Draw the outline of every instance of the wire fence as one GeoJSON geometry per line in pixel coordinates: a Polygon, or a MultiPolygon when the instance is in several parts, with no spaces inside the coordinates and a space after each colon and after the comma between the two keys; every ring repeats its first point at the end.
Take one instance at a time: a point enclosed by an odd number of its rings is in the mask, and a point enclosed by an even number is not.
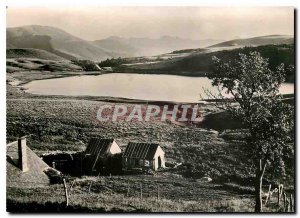
{"type": "MultiPolygon", "coordinates": [[[[9,181],[9,185],[6,190],[8,199],[15,199],[28,202],[52,202],[63,203],[67,205],[74,204],[101,203],[105,204],[107,200],[113,199],[119,203],[124,204],[128,204],[129,201],[141,204],[142,201],[149,200],[153,203],[153,201],[164,201],[171,198],[170,191],[163,188],[163,185],[156,182],[129,181],[119,181],[101,178],[96,179],[98,180],[88,179],[74,179],[67,181],[65,180],[61,183],[55,184],[32,182],[9,181]]],[[[285,212],[294,212],[294,196],[285,192],[282,184],[273,188],[269,184],[268,192],[264,192],[263,197],[263,204],[264,208],[273,207],[278,207],[278,211],[285,212]]],[[[213,207],[216,201],[212,198],[199,201],[200,202],[208,207],[213,207]]],[[[225,201],[221,205],[226,206],[230,205],[225,201]]],[[[176,201],[181,202],[180,198],[176,201]]]]}
{"type": "Polygon", "coordinates": [[[111,194],[120,194],[126,197],[133,197],[140,198],[155,197],[160,198],[164,196],[164,192],[160,189],[158,183],[155,190],[153,185],[149,187],[144,184],[140,182],[129,182],[117,184],[116,182],[107,180],[104,183],[104,180],[95,181],[91,180],[83,181],[79,180],[73,180],[63,183],[57,184],[53,184],[37,182],[26,182],[14,181],[10,180],[8,183],[6,190],[7,190],[7,196],[26,197],[26,199],[36,199],[49,196],[53,197],[65,198],[66,189],[69,197],[73,194],[98,194],[102,193],[111,194]],[[35,197],[38,196],[38,198],[35,197]]]}

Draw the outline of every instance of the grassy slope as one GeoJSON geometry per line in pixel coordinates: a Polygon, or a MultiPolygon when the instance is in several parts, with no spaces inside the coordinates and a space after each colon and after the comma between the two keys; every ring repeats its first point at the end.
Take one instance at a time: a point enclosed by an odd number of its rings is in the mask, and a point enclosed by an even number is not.
{"type": "Polygon", "coordinates": [[[27,48],[28,49],[24,48],[20,49],[7,49],[6,52],[6,58],[22,58],[39,59],[56,61],[63,61],[67,59],[64,59],[64,58],[44,50],[27,48]]]}
{"type": "Polygon", "coordinates": [[[12,73],[27,71],[61,71],[59,72],[66,71],[82,71],[82,68],[79,66],[74,64],[68,60],[64,58],[44,50],[27,48],[23,48],[21,49],[7,49],[6,52],[7,57],[6,64],[7,64],[6,68],[7,72],[12,73]]]}
{"type": "Polygon", "coordinates": [[[7,28],[6,32],[7,34],[7,43],[8,47],[13,48],[33,48],[45,50],[67,59],[74,59],[76,58],[81,59],[98,60],[96,61],[102,60],[113,57],[118,57],[119,55],[109,51],[101,48],[88,41],[81,39],[70,34],[58,28],[48,26],[32,25],[24,26],[11,28],[7,28]]]}
{"type": "Polygon", "coordinates": [[[6,60],[6,71],[9,73],[24,72],[39,71],[41,75],[41,71],[48,71],[52,72],[57,71],[55,72],[61,73],[65,71],[82,71],[82,69],[80,66],[76,65],[69,61],[61,60],[63,61],[49,60],[40,59],[32,58],[11,58],[6,60]]]}
{"type": "MultiPolygon", "coordinates": [[[[28,145],[40,154],[58,150],[73,151],[85,150],[85,144],[91,136],[114,137],[123,149],[129,141],[149,141],[161,143],[166,153],[167,162],[184,163],[179,168],[171,170],[168,174],[163,174],[157,179],[161,181],[168,181],[165,185],[165,191],[176,190],[165,195],[163,202],[166,207],[160,208],[153,207],[157,201],[150,196],[141,202],[137,197],[129,198],[130,203],[124,200],[123,188],[118,189],[117,193],[111,194],[75,195],[77,200],[73,199],[74,205],[81,204],[90,208],[94,207],[112,209],[116,201],[119,202],[120,207],[127,211],[131,209],[128,204],[152,211],[162,210],[167,211],[177,210],[184,211],[208,211],[231,211],[252,210],[248,206],[253,201],[246,197],[239,197],[235,194],[231,200],[227,198],[232,192],[242,194],[248,193],[248,187],[252,176],[251,164],[248,160],[247,147],[244,141],[244,133],[239,130],[226,131],[216,128],[220,132],[201,128],[193,126],[180,126],[166,122],[162,122],[155,119],[150,122],[113,122],[99,123],[96,119],[96,111],[99,106],[105,104],[115,104],[101,101],[71,99],[62,97],[47,97],[25,94],[11,85],[7,85],[7,141],[13,141],[16,136],[32,134],[28,139],[28,145]],[[196,179],[204,176],[211,176],[214,182],[225,185],[219,186],[221,193],[216,186],[197,185],[196,179]],[[217,193],[213,206],[208,206],[207,201],[197,200],[201,195],[207,200],[213,193],[217,193]],[[184,203],[177,203],[176,199],[181,194],[184,203]],[[105,203],[101,201],[95,205],[95,198],[105,199],[105,203]],[[188,194],[191,187],[195,187],[198,191],[188,194]],[[173,179],[177,174],[179,179],[173,179]],[[229,192],[223,192],[228,188],[229,192]]],[[[150,182],[157,178],[146,178],[128,177],[129,182],[137,184],[142,180],[150,182]]],[[[218,111],[212,106],[206,105],[202,108],[208,119],[212,119],[208,114],[218,111]]],[[[127,180],[121,177],[115,180],[115,186],[124,186],[127,180]]],[[[11,197],[12,201],[23,202],[24,198],[11,197]]],[[[32,192],[29,190],[20,190],[16,192],[32,192]]],[[[271,175],[271,171],[267,171],[267,175],[271,175]]],[[[133,106],[127,102],[126,106],[133,106]]],[[[34,190],[35,194],[41,190],[34,190]]],[[[103,187],[111,187],[109,184],[103,187]]],[[[147,192],[145,189],[145,197],[147,192]]]]}
{"type": "MultiPolygon", "coordinates": [[[[160,172],[157,176],[126,176],[96,177],[70,178],[67,182],[69,197],[69,207],[65,208],[65,201],[64,190],[62,184],[58,184],[45,187],[34,187],[26,189],[15,187],[11,187],[7,188],[7,200],[9,208],[15,206],[9,210],[15,211],[32,211],[45,210],[56,211],[59,207],[61,211],[96,212],[195,212],[253,212],[254,202],[252,195],[225,191],[222,185],[197,181],[197,180],[182,178],[173,174],[160,172]],[[142,200],[140,189],[142,184],[142,200]]],[[[273,195],[271,204],[264,208],[264,212],[274,212],[278,211],[276,204],[276,195],[273,195]]]]}
{"type": "MultiPolygon", "coordinates": [[[[29,139],[29,145],[36,149],[41,151],[54,150],[78,150],[82,149],[82,144],[76,144],[80,141],[87,142],[88,138],[94,135],[100,135],[104,137],[115,137],[123,147],[130,141],[147,141],[160,142],[166,150],[166,156],[169,161],[183,162],[195,162],[200,164],[204,161],[206,165],[220,154],[220,160],[228,161],[225,153],[229,152],[236,143],[228,143],[218,136],[217,132],[191,127],[183,127],[156,120],[152,122],[122,122],[116,123],[112,122],[104,123],[98,123],[95,116],[97,107],[101,105],[108,104],[114,105],[113,103],[79,100],[72,100],[48,98],[44,99],[19,99],[15,99],[13,95],[8,95],[10,99],[7,100],[7,134],[8,140],[12,140],[16,135],[25,135],[29,133],[34,133],[33,137],[29,139]],[[189,152],[194,149],[197,152],[189,152]]],[[[212,163],[208,167],[208,172],[205,168],[198,175],[209,173],[209,168],[218,168],[212,163]]],[[[225,166],[224,171],[230,170],[230,166],[225,166]]],[[[240,159],[238,152],[234,158],[240,159]]],[[[240,170],[245,171],[241,165],[240,170]]],[[[126,104],[131,107],[134,105],[126,104]]],[[[219,165],[216,161],[215,165],[219,165]]]]}
{"type": "MultiPolygon", "coordinates": [[[[79,208],[89,208],[89,212],[113,212],[111,211],[140,212],[233,212],[240,211],[249,212],[253,211],[253,201],[249,195],[241,195],[230,193],[220,189],[217,185],[206,183],[201,183],[178,178],[171,179],[138,177],[136,176],[130,178],[126,177],[114,177],[88,178],[77,179],[69,192],[70,196],[70,206],[79,206],[79,208]],[[143,198],[140,200],[140,187],[141,183],[143,188],[143,198]],[[159,185],[159,199],[157,199],[157,185],[159,185]],[[129,182],[129,192],[127,195],[128,186],[129,182]]],[[[27,203],[37,202],[43,205],[49,202],[65,203],[64,193],[62,185],[53,185],[49,187],[25,189],[8,188],[8,200],[17,203],[27,203]]],[[[68,188],[74,182],[69,181],[68,188]]]]}
{"type": "MultiPolygon", "coordinates": [[[[100,200],[96,207],[103,207],[112,210],[115,202],[119,202],[120,208],[129,211],[130,205],[152,211],[158,211],[153,205],[164,203],[165,207],[158,210],[169,211],[179,210],[184,211],[205,211],[209,208],[213,211],[233,211],[250,210],[249,205],[254,203],[245,197],[241,200],[234,198],[228,201],[221,198],[214,202],[212,207],[211,203],[186,198],[183,202],[177,202],[176,197],[182,193],[183,198],[188,196],[189,187],[196,187],[197,192],[192,193],[193,198],[199,198],[199,193],[206,193],[202,195],[206,198],[216,191],[209,186],[196,185],[195,179],[205,176],[210,176],[216,182],[229,185],[220,188],[224,191],[226,187],[234,187],[244,193],[245,188],[238,188],[242,185],[249,185],[253,174],[251,164],[248,160],[247,149],[245,142],[245,132],[238,130],[228,131],[232,126],[219,126],[222,116],[212,114],[218,111],[210,105],[203,106],[206,117],[201,128],[190,126],[184,127],[169,123],[156,120],[149,122],[118,122],[98,123],[95,117],[97,107],[104,104],[115,104],[101,101],[68,99],[61,97],[45,97],[26,94],[7,84],[7,141],[14,140],[16,136],[34,134],[28,138],[28,143],[36,152],[41,153],[58,150],[75,151],[83,150],[88,139],[93,135],[115,138],[123,148],[130,141],[149,141],[161,143],[166,152],[167,162],[184,163],[181,167],[172,171],[171,175],[182,175],[185,179],[172,180],[170,174],[165,177],[170,183],[166,184],[166,191],[176,190],[175,199],[172,193],[167,194],[162,202],[158,202],[150,196],[141,202],[138,197],[134,196],[124,201],[124,193],[120,192],[100,195],[95,188],[95,194],[81,195],[74,194],[74,205],[79,204],[90,207],[95,207],[95,198],[100,200]],[[217,119],[220,122],[211,126],[211,121],[217,119]],[[231,185],[232,182],[240,184],[236,187],[231,185]],[[213,131],[203,128],[211,128],[219,131],[213,131]],[[186,178],[190,178],[188,183],[186,178]],[[104,203],[100,199],[105,199],[104,203]]],[[[41,190],[19,190],[15,192],[33,192],[35,198],[41,194],[41,190]]],[[[34,74],[30,73],[33,79],[43,76],[49,77],[49,73],[45,74],[38,72],[34,74]]],[[[23,80],[29,76],[21,73],[14,73],[12,77],[18,77],[23,80]]],[[[288,163],[290,178],[293,178],[293,164],[288,163]]],[[[114,185],[124,186],[125,182],[118,178],[114,185]]],[[[138,178],[134,177],[128,179],[134,183],[139,183],[138,178]]],[[[230,196],[229,192],[221,193],[216,196],[230,196]]],[[[23,63],[13,59],[20,64],[27,64],[28,59],[23,63]]],[[[273,171],[267,170],[267,178],[273,171]]],[[[228,55],[226,51],[217,54],[228,55]]],[[[291,48],[283,49],[289,53],[291,48]]],[[[17,202],[25,201],[22,197],[17,202]]],[[[17,200],[15,195],[11,200],[17,200]]],[[[30,197],[28,201],[35,199],[30,197]]],[[[108,183],[105,187],[110,187],[108,183]]],[[[271,48],[270,52],[275,51],[271,48]]],[[[150,178],[149,182],[154,180],[150,178]]]]}
{"type": "Polygon", "coordinates": [[[231,40],[216,44],[209,47],[224,47],[237,46],[235,45],[242,46],[256,46],[272,44],[278,45],[279,44],[290,44],[294,43],[294,37],[291,35],[269,35],[265,36],[262,36],[250,38],[243,39],[239,39],[231,40]]]}
{"type": "MultiPolygon", "coordinates": [[[[281,63],[283,63],[287,66],[294,63],[294,45],[293,44],[289,45],[267,45],[255,47],[249,47],[241,48],[230,50],[226,50],[214,52],[208,52],[195,54],[185,57],[162,61],[155,63],[147,64],[133,65],[129,67],[121,67],[119,71],[142,73],[153,73],[170,74],[192,76],[204,76],[211,71],[212,64],[212,56],[216,56],[221,59],[228,60],[233,57],[241,53],[248,53],[251,51],[257,51],[261,53],[264,58],[269,58],[270,67],[273,69],[281,63]]],[[[294,82],[294,72],[290,72],[287,76],[287,82],[294,82]]]]}
{"type": "MultiPolygon", "coordinates": [[[[42,152],[61,150],[71,150],[75,151],[84,149],[83,143],[86,143],[91,136],[111,137],[116,139],[123,148],[130,141],[148,141],[161,143],[165,150],[168,162],[181,162],[185,164],[177,172],[187,177],[199,178],[203,176],[210,176],[215,180],[226,181],[231,180],[235,174],[237,176],[236,182],[244,183],[242,178],[251,175],[251,163],[247,161],[247,148],[245,143],[244,133],[237,131],[234,138],[229,136],[224,130],[210,126],[205,128],[216,128],[219,132],[192,126],[180,126],[166,122],[162,122],[157,118],[149,122],[128,122],[124,121],[99,123],[96,118],[96,112],[98,107],[105,104],[109,104],[114,107],[114,103],[99,101],[47,97],[47,98],[24,96],[23,93],[8,95],[7,104],[7,140],[13,140],[15,136],[33,134],[29,139],[29,145],[37,151],[42,152]]],[[[212,113],[217,110],[211,105],[202,106],[203,114],[209,118],[208,113],[212,113]]],[[[126,103],[127,106],[132,107],[135,105],[126,103]]],[[[145,108],[145,104],[141,107],[145,108]]]]}

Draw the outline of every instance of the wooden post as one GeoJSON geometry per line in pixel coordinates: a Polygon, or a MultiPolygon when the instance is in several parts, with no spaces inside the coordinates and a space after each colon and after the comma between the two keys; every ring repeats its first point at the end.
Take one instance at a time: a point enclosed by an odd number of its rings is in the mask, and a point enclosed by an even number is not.
{"type": "Polygon", "coordinates": [[[284,202],[283,209],[284,207],[284,212],[286,212],[286,205],[287,201],[286,197],[286,193],[284,191],[283,196],[284,202]]]}
{"type": "Polygon", "coordinates": [[[272,200],[272,196],[274,191],[270,191],[269,194],[269,199],[268,203],[270,204],[272,200]]]}
{"type": "Polygon", "coordinates": [[[90,193],[93,181],[92,180],[89,186],[88,193],[90,193]]]}
{"type": "Polygon", "coordinates": [[[281,198],[280,194],[281,190],[281,186],[282,185],[278,184],[278,188],[277,197],[277,203],[279,208],[280,206],[280,196],[281,198]]]}
{"type": "Polygon", "coordinates": [[[283,184],[281,184],[280,187],[280,199],[282,197],[283,193],[283,184]]]}
{"type": "Polygon", "coordinates": [[[271,183],[269,186],[267,197],[266,195],[265,205],[267,205],[268,201],[271,197],[271,183]]]}
{"type": "Polygon", "coordinates": [[[159,200],[159,184],[157,184],[157,200],[159,200]]]}
{"type": "Polygon", "coordinates": [[[129,184],[129,180],[127,183],[127,195],[125,196],[129,197],[130,188],[129,184]]]}
{"type": "Polygon", "coordinates": [[[140,199],[142,199],[142,182],[140,185],[140,199]]]}
{"type": "Polygon", "coordinates": [[[69,192],[71,192],[74,185],[76,181],[77,180],[73,180],[73,181],[70,188],[69,187],[69,192]]]}
{"type": "Polygon", "coordinates": [[[67,187],[65,179],[63,179],[65,193],[66,205],[67,207],[69,205],[69,201],[67,187]]]}
{"type": "Polygon", "coordinates": [[[288,196],[287,198],[287,202],[285,212],[290,212],[289,209],[290,202],[288,196]]]}
{"type": "Polygon", "coordinates": [[[294,203],[293,199],[294,201],[293,196],[294,195],[290,194],[290,206],[289,204],[290,208],[290,212],[293,212],[294,210],[294,203]]]}

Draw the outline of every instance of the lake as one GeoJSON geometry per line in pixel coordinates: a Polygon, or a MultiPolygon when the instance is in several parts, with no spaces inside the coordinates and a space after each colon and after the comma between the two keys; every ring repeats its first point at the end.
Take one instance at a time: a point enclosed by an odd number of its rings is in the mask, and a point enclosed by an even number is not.
{"type": "MultiPolygon", "coordinates": [[[[208,98],[204,91],[206,89],[214,93],[217,93],[216,88],[211,85],[211,81],[205,77],[190,77],[171,75],[125,74],[127,73],[110,73],[112,74],[95,75],[97,76],[89,75],[50,79],[33,81],[24,85],[25,91],[33,94],[50,95],[83,96],[102,96],[119,97],[133,99],[138,99],[160,101],[191,102],[199,102],[201,93],[202,98],[208,98]]],[[[281,94],[287,94],[294,93],[294,84],[284,83],[280,89],[281,94]]]]}

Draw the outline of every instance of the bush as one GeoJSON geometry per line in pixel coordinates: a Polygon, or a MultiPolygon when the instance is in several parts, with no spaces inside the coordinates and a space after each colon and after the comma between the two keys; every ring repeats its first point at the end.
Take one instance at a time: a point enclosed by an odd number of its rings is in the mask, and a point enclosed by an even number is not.
{"type": "Polygon", "coordinates": [[[100,70],[96,67],[96,63],[92,61],[88,60],[72,60],[73,63],[83,68],[83,70],[88,71],[98,71],[100,70]]]}
{"type": "Polygon", "coordinates": [[[103,61],[98,64],[101,67],[117,67],[123,64],[124,64],[128,62],[124,59],[118,58],[117,59],[113,58],[111,59],[107,59],[103,61]]]}

